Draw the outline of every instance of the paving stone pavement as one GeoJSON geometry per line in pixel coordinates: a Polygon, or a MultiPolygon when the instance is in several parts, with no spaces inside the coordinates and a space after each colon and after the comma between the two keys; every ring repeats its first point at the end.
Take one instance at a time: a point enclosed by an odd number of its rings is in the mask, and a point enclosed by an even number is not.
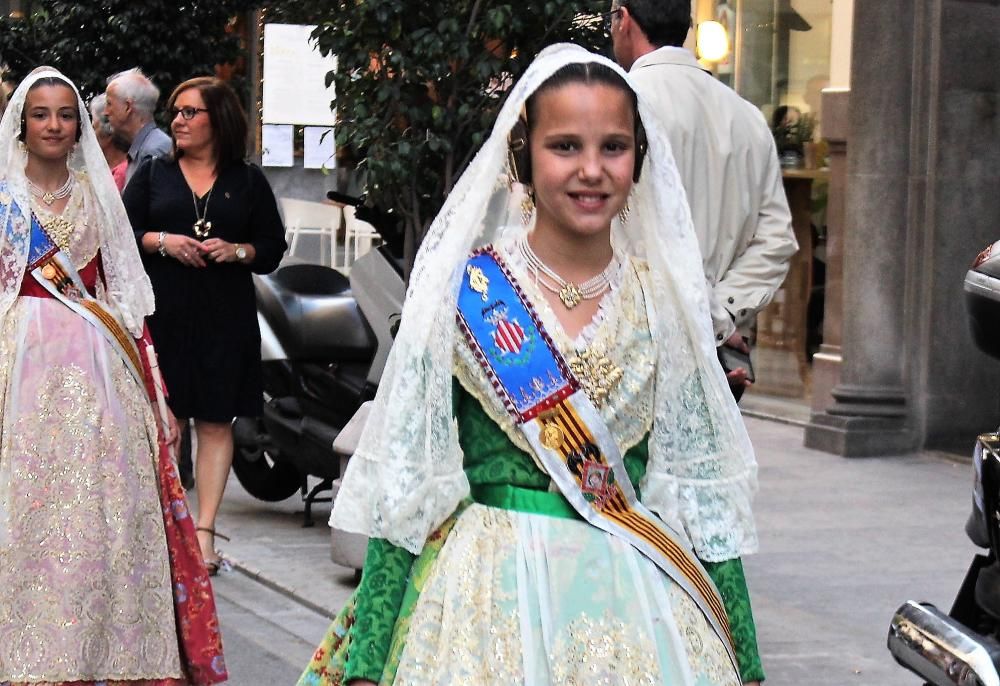
{"type": "MultiPolygon", "coordinates": [[[[916,686],[920,681],[897,666],[885,648],[886,632],[893,610],[906,599],[928,600],[948,609],[975,549],[962,531],[971,503],[971,465],[930,453],[888,458],[847,459],[802,448],[802,429],[798,426],[751,418],[746,421],[758,455],[760,490],[755,507],[760,537],[760,553],[745,559],[768,686],[916,686]]],[[[246,574],[304,606],[332,617],[354,587],[354,571],[335,566],[329,559],[328,504],[316,505],[314,528],[302,528],[302,504],[295,498],[275,504],[254,500],[231,478],[217,528],[234,539],[218,545],[237,567],[231,574],[246,574]]]]}

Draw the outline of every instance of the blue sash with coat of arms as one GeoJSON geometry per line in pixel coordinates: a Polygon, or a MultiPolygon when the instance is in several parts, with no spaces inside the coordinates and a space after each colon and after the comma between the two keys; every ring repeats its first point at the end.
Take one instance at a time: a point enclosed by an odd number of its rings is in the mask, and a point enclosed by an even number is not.
{"type": "Polygon", "coordinates": [[[457,319],[474,354],[511,417],[528,440],[536,456],[568,502],[590,524],[629,543],[658,566],[694,600],[727,649],[734,668],[738,670],[728,619],[720,594],[697,557],[666,524],[639,502],[626,472],[622,456],[602,417],[545,331],[534,310],[499,255],[489,247],[473,253],[466,265],[458,298],[457,319]]]}

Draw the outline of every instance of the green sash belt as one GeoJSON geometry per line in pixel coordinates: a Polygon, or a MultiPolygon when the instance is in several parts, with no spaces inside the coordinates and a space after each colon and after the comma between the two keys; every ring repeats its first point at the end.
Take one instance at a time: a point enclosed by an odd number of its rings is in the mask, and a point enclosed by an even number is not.
{"type": "Polygon", "coordinates": [[[498,485],[484,484],[471,486],[472,499],[477,503],[502,509],[583,521],[581,516],[561,493],[524,488],[508,485],[498,485]]]}

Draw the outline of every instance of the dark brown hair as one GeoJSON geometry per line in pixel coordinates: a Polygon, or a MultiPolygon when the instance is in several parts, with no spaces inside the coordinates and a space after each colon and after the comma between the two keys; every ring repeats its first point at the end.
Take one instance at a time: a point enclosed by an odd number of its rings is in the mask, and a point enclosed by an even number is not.
{"type": "Polygon", "coordinates": [[[606,65],[594,62],[578,62],[565,65],[556,71],[529,96],[525,103],[525,114],[514,127],[509,135],[510,159],[517,179],[524,183],[530,184],[532,180],[530,152],[528,140],[538,116],[538,95],[574,83],[606,85],[621,91],[628,98],[632,108],[635,144],[635,162],[633,172],[633,181],[638,182],[646,151],[646,138],[638,110],[638,102],[636,94],[628,83],[622,76],[606,65]]]}
{"type": "MultiPolygon", "coordinates": [[[[204,102],[212,129],[213,147],[217,170],[233,162],[243,161],[246,157],[248,128],[247,119],[237,95],[229,84],[215,77],[196,77],[183,82],[174,89],[167,102],[168,112],[172,112],[178,97],[182,92],[194,88],[198,90],[204,102]]],[[[183,151],[178,150],[174,138],[174,153],[175,159],[183,155],[183,151]]]]}
{"type": "Polygon", "coordinates": [[[27,92],[21,114],[20,130],[18,134],[18,140],[24,143],[26,135],[26,121],[27,95],[38,88],[45,86],[60,86],[69,89],[73,95],[77,126],[75,139],[78,143],[82,135],[82,116],[79,107],[79,103],[74,87],[67,81],[58,77],[53,76],[40,78],[31,85],[27,92]]]}

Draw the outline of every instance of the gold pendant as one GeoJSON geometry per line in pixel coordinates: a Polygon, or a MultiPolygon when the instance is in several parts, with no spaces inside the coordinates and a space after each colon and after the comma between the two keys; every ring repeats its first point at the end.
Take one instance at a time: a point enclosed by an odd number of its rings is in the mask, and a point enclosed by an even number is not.
{"type": "Polygon", "coordinates": [[[193,230],[197,238],[204,238],[208,236],[212,228],[212,223],[203,218],[199,218],[193,225],[193,230]]]}
{"type": "Polygon", "coordinates": [[[54,202],[56,200],[55,195],[50,191],[48,191],[43,194],[41,198],[47,206],[51,206],[54,202]]]}
{"type": "Polygon", "coordinates": [[[568,281],[561,289],[558,294],[558,296],[567,309],[572,309],[580,303],[583,299],[582,294],[578,287],[574,284],[568,281]]]}
{"type": "Polygon", "coordinates": [[[481,268],[473,266],[468,266],[467,271],[470,278],[469,281],[470,288],[481,295],[483,302],[488,301],[488,294],[489,280],[484,273],[481,268]]]}

